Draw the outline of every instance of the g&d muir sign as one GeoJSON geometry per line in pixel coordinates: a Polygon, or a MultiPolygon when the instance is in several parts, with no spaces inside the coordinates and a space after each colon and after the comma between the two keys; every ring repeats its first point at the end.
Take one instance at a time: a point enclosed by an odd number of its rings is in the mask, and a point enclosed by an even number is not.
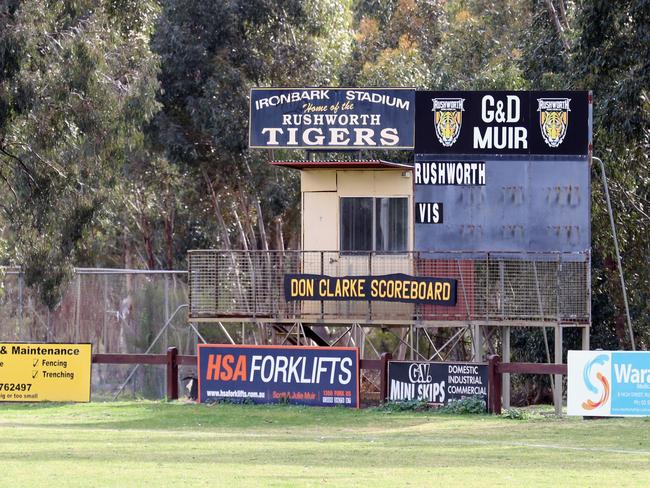
{"type": "Polygon", "coordinates": [[[587,156],[589,148],[590,94],[585,91],[523,92],[458,92],[418,91],[416,97],[416,135],[415,152],[419,154],[472,155],[478,154],[521,155],[559,155],[587,156]]]}
{"type": "Polygon", "coordinates": [[[262,88],[250,90],[250,114],[249,145],[253,148],[332,149],[412,149],[414,145],[415,92],[411,89],[398,88],[382,89],[347,88],[343,89],[325,88],[262,88]]]}

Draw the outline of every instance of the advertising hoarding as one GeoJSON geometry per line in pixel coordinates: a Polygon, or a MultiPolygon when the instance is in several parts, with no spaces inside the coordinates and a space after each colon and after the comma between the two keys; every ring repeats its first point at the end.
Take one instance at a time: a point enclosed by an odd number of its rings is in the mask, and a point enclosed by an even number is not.
{"type": "Polygon", "coordinates": [[[650,416],[650,352],[608,351],[569,351],[567,363],[568,372],[567,381],[567,415],[586,416],[650,416]]]}
{"type": "Polygon", "coordinates": [[[259,346],[198,344],[197,362],[199,386],[198,391],[200,403],[220,401],[263,403],[286,403],[316,406],[342,406],[359,408],[359,357],[357,348],[290,346],[259,346]]]}
{"type": "Polygon", "coordinates": [[[465,91],[418,91],[416,95],[415,152],[419,154],[454,155],[474,155],[495,154],[504,155],[587,156],[589,152],[590,136],[589,91],[554,91],[550,92],[496,91],[483,92],[465,91]]]}
{"type": "Polygon", "coordinates": [[[0,343],[0,401],[13,402],[37,402],[46,401],[69,402],[90,402],[92,349],[92,344],[62,343],[0,343]]]}
{"type": "Polygon", "coordinates": [[[441,405],[447,405],[452,402],[472,397],[482,399],[487,407],[488,393],[488,373],[486,364],[472,363],[450,363],[406,361],[390,361],[388,367],[388,401],[423,401],[429,403],[441,405]]]}

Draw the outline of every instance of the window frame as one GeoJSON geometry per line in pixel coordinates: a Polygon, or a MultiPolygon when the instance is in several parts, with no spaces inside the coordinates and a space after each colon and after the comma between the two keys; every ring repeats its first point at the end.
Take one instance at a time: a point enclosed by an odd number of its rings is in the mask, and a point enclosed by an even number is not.
{"type": "Polygon", "coordinates": [[[394,195],[390,196],[378,195],[347,195],[345,196],[339,196],[339,204],[338,208],[339,216],[339,253],[343,255],[357,255],[378,254],[390,254],[394,255],[401,254],[407,254],[409,250],[411,223],[410,225],[410,196],[406,195],[394,195]],[[362,199],[370,198],[372,201],[372,234],[371,238],[372,250],[343,250],[343,222],[342,203],[343,199],[362,199]],[[406,201],[406,207],[405,246],[404,250],[392,251],[377,250],[377,201],[381,199],[397,199],[406,201]]]}

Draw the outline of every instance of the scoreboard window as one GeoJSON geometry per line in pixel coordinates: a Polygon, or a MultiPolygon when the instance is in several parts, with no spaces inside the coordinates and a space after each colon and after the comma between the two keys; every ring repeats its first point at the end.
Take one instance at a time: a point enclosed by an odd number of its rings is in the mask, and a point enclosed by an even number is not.
{"type": "Polygon", "coordinates": [[[341,239],[340,246],[341,251],[350,251],[405,252],[407,248],[408,224],[408,198],[402,197],[342,197],[340,201],[340,235],[341,239]]]}

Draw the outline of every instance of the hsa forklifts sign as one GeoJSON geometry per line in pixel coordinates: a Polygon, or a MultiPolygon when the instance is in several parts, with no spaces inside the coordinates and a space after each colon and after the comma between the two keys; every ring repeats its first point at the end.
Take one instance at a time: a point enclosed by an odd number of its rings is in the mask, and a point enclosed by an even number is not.
{"type": "Polygon", "coordinates": [[[357,348],[331,347],[224,345],[199,344],[198,350],[199,401],[203,403],[218,401],[265,403],[287,403],[317,406],[342,406],[359,408],[359,357],[357,348]]]}

